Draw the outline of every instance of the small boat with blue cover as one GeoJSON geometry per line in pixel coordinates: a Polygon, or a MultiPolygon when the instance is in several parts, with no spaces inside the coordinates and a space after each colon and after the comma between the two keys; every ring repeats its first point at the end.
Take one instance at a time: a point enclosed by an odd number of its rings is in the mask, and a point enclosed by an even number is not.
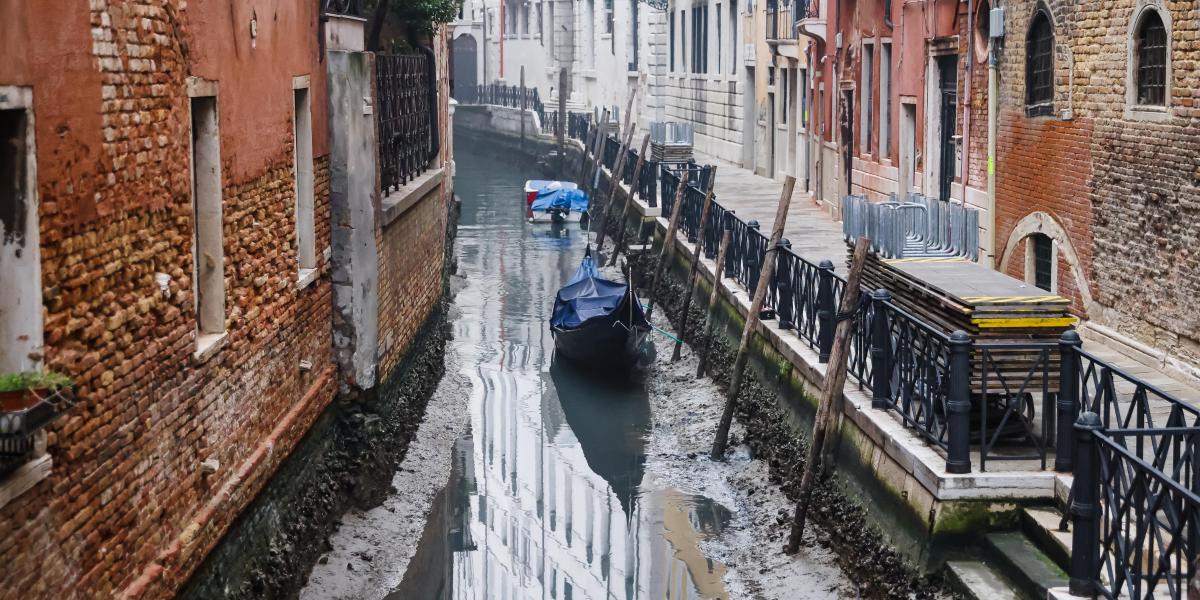
{"type": "Polygon", "coordinates": [[[604,279],[600,274],[589,247],[580,266],[568,282],[557,293],[550,325],[556,349],[560,356],[585,367],[601,370],[629,370],[640,365],[645,355],[645,342],[651,328],[636,294],[629,285],[604,279]]]}
{"type": "Polygon", "coordinates": [[[524,188],[527,206],[527,218],[532,223],[570,222],[579,222],[588,215],[588,195],[571,182],[542,180],[527,180],[524,188]]]}

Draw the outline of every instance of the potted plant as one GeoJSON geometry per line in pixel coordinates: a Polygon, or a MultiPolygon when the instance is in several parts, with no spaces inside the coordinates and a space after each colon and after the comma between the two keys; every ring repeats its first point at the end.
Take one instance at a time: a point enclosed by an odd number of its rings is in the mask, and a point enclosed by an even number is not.
{"type": "Polygon", "coordinates": [[[26,410],[35,406],[44,398],[64,388],[72,385],[72,380],[64,375],[52,372],[25,372],[19,373],[0,374],[0,412],[13,412],[26,410]]]}

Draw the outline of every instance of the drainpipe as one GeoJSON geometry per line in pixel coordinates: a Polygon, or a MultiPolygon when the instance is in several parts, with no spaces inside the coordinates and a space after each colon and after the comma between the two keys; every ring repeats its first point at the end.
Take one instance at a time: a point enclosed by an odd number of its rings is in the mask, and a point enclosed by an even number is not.
{"type": "MultiPolygon", "coordinates": [[[[987,202],[986,223],[988,244],[985,265],[991,268],[996,268],[996,245],[997,241],[996,228],[996,188],[995,165],[998,116],[998,44],[1000,38],[989,36],[988,107],[987,181],[987,202]]],[[[993,13],[990,18],[995,18],[997,14],[993,13]]]]}
{"type": "Polygon", "coordinates": [[[973,45],[974,41],[975,5],[975,0],[968,0],[966,35],[967,33],[966,79],[963,97],[961,104],[964,110],[963,117],[963,143],[961,173],[960,175],[963,193],[963,207],[967,206],[971,142],[971,97],[973,85],[973,66],[975,61],[973,45]]]}

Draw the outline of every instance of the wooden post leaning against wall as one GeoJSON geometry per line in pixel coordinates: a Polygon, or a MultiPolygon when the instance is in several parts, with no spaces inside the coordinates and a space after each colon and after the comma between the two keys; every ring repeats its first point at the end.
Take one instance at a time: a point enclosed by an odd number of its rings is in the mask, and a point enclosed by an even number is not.
{"type": "Polygon", "coordinates": [[[712,460],[722,460],[728,443],[728,433],[736,407],[738,395],[747,361],[750,338],[755,332],[773,273],[778,248],[783,232],[795,184],[795,177],[786,176],[765,256],[735,358],[729,387],[726,394],[726,401],[711,453],[712,460]]]}
{"type": "Polygon", "coordinates": [[[681,349],[687,332],[689,313],[697,281],[704,239],[704,235],[711,210],[713,199],[717,169],[717,165],[711,165],[710,169],[706,192],[702,205],[700,218],[697,231],[697,239],[693,251],[690,272],[680,320],[679,333],[674,346],[671,362],[677,362],[681,355],[681,349]]]}
{"type": "Polygon", "coordinates": [[[712,333],[717,312],[717,305],[723,274],[727,251],[731,240],[732,230],[729,223],[725,223],[716,259],[716,264],[712,289],[709,296],[704,331],[702,335],[696,374],[697,379],[704,375],[706,366],[712,347],[712,333]]]}
{"type": "Polygon", "coordinates": [[[663,244],[648,293],[648,303],[645,313],[648,321],[652,315],[658,287],[663,272],[673,252],[674,240],[678,227],[682,210],[682,199],[687,183],[686,178],[681,172],[674,196],[673,206],[663,244]]]}
{"type": "Polygon", "coordinates": [[[632,142],[635,121],[631,122],[634,104],[638,89],[635,85],[630,92],[623,128],[623,140],[618,149],[618,155],[610,175],[609,195],[604,207],[597,234],[596,248],[598,252],[602,250],[609,219],[611,215],[613,202],[616,197],[616,193],[619,188],[628,150],[632,142]]]}
{"type": "Polygon", "coordinates": [[[643,139],[632,179],[629,193],[619,216],[617,236],[614,240],[614,249],[607,266],[615,265],[618,255],[621,251],[626,233],[626,220],[630,206],[633,202],[633,197],[637,192],[645,162],[645,156],[649,146],[650,134],[646,134],[643,139]]]}
{"type": "MultiPolygon", "coordinates": [[[[823,457],[830,428],[837,429],[843,390],[845,384],[850,347],[856,322],[856,315],[838,322],[816,415],[809,450],[788,543],[784,550],[789,554],[795,553],[799,547],[805,525],[807,509],[815,477],[823,457]]],[[[860,236],[856,242],[850,269],[839,307],[839,315],[850,315],[859,305],[861,277],[870,242],[867,238],[860,236]]]]}

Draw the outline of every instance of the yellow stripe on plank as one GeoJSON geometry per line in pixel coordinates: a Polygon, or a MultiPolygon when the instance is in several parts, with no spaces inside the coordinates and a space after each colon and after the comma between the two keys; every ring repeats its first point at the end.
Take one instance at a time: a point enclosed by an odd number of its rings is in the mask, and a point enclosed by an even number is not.
{"type": "Polygon", "coordinates": [[[990,319],[986,318],[972,319],[971,323],[983,329],[1020,328],[1045,328],[1070,326],[1077,323],[1077,317],[1056,317],[1054,318],[1002,318],[990,319]]]}

